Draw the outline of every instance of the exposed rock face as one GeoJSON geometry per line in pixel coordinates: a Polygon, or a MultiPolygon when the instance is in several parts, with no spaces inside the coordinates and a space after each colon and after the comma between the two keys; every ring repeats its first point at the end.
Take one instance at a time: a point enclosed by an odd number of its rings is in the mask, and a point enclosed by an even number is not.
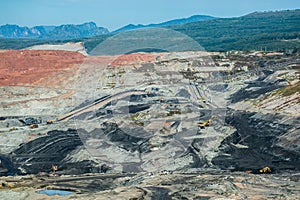
{"type": "Polygon", "coordinates": [[[0,35],[1,37],[10,38],[19,38],[34,37],[38,37],[43,33],[45,33],[45,31],[39,27],[35,28],[36,29],[31,29],[27,27],[20,27],[17,25],[11,25],[7,24],[7,25],[0,26],[0,35]]]}
{"type": "Polygon", "coordinates": [[[17,51],[9,50],[7,51],[0,51],[0,72],[1,114],[7,116],[12,115],[9,113],[14,113],[13,116],[28,115],[33,115],[41,113],[53,115],[61,112],[72,104],[71,95],[72,97],[74,83],[73,81],[79,65],[84,62],[85,58],[82,54],[76,52],[48,50],[23,50],[17,51]]]}
{"type": "Polygon", "coordinates": [[[46,176],[38,177],[28,176],[11,178],[6,176],[2,178],[3,185],[14,184],[15,189],[0,189],[0,197],[3,199],[39,199],[52,198],[45,195],[37,194],[36,191],[39,191],[43,187],[65,190],[73,192],[71,195],[63,196],[55,196],[54,199],[96,199],[103,200],[112,198],[115,199],[203,199],[207,200],[222,199],[274,199],[297,200],[299,195],[299,174],[287,174],[275,175],[269,174],[264,176],[242,173],[232,173],[224,171],[203,170],[192,173],[160,174],[144,174],[134,175],[128,174],[114,175],[90,174],[86,176],[72,177],[65,176],[47,177],[46,176]]]}
{"type": "Polygon", "coordinates": [[[75,149],[82,144],[76,130],[69,130],[65,131],[50,131],[47,136],[41,137],[37,139],[22,145],[12,153],[12,159],[15,164],[16,168],[21,169],[23,173],[27,173],[34,174],[45,171],[51,171],[52,165],[62,165],[63,159],[75,149]]]}
{"type": "MultiPolygon", "coordinates": [[[[255,99],[259,97],[259,96],[267,93],[282,87],[284,87],[284,85],[281,85],[279,80],[276,82],[264,82],[264,81],[260,79],[252,82],[249,82],[247,87],[244,88],[233,94],[231,99],[232,101],[232,103],[234,103],[242,101],[246,99],[255,99]]],[[[284,80],[281,80],[281,82],[284,82],[284,80]]]]}
{"type": "MultiPolygon", "coordinates": [[[[41,86],[45,80],[54,75],[62,72],[82,63],[84,59],[83,55],[79,53],[66,51],[49,51],[37,50],[33,51],[25,50],[16,51],[12,50],[6,51],[0,51],[0,86],[17,85],[36,85],[41,86]]],[[[47,86],[55,85],[57,81],[53,78],[52,83],[47,82],[47,86]]]]}
{"type": "MultiPolygon", "coordinates": [[[[116,59],[110,64],[113,66],[120,66],[133,65],[137,65],[141,63],[148,63],[155,62],[156,60],[156,55],[154,54],[136,53],[132,54],[117,56],[116,59]]],[[[159,55],[158,53],[157,55],[159,55]]]]}
{"type": "MultiPolygon", "coordinates": [[[[52,165],[58,165],[58,173],[63,175],[108,172],[134,172],[138,174],[133,178],[128,177],[121,180],[108,178],[104,181],[94,180],[74,182],[85,185],[73,190],[96,193],[100,191],[113,189],[113,193],[105,191],[100,195],[114,195],[118,198],[123,195],[129,195],[133,198],[176,198],[180,199],[213,198],[249,198],[256,195],[260,198],[279,197],[279,193],[275,194],[263,185],[263,192],[252,185],[257,181],[263,184],[273,183],[281,188],[282,183],[276,182],[276,177],[288,184],[294,184],[295,188],[284,193],[284,197],[292,199],[296,196],[299,186],[281,174],[296,173],[300,170],[299,117],[296,112],[285,112],[297,107],[298,101],[290,98],[298,95],[298,84],[295,69],[289,70],[289,74],[274,73],[269,70],[238,76],[223,76],[226,68],[212,65],[212,61],[206,57],[197,57],[204,52],[136,54],[117,56],[85,57],[78,53],[50,51],[3,51],[4,59],[0,66],[3,73],[10,76],[2,81],[0,92],[2,94],[0,126],[1,141],[1,160],[0,175],[27,174],[36,174],[40,172],[50,172],[52,165]],[[268,165],[275,174],[269,176],[267,180],[257,175],[242,173],[249,170],[253,173],[268,165]],[[272,112],[273,103],[264,104],[268,99],[277,98],[287,101],[272,112]],[[56,77],[54,83],[47,81],[47,76],[56,77]],[[197,65],[205,65],[205,71],[198,70],[197,65]],[[19,76],[18,82],[11,80],[13,75],[19,76]],[[37,73],[31,77],[30,68],[37,73]],[[49,82],[50,88],[35,86],[44,86],[49,82]],[[67,83],[77,82],[70,87],[67,83]],[[35,53],[41,54],[33,59],[35,53]],[[9,71],[13,66],[16,70],[9,71]],[[29,72],[22,73],[26,68],[29,72]]],[[[63,184],[55,186],[74,188],[73,183],[63,184]]]]}
{"type": "MultiPolygon", "coordinates": [[[[213,91],[219,95],[224,91],[230,95],[232,114],[228,113],[227,120],[229,127],[223,124],[222,108],[217,108],[208,107],[204,101],[199,103],[200,113],[192,111],[199,110],[189,100],[193,98],[197,99],[197,90],[201,92],[197,86],[190,83],[187,87],[173,85],[183,78],[192,76],[196,72],[190,71],[180,74],[173,71],[184,71],[183,65],[187,65],[189,62],[196,66],[201,64],[208,65],[210,61],[200,58],[201,62],[197,61],[198,52],[182,53],[175,53],[145,54],[137,53],[128,55],[86,58],[77,53],[62,51],[30,51],[3,51],[2,71],[10,74],[19,75],[18,84],[23,85],[41,85],[43,81],[35,81],[38,72],[38,79],[60,73],[66,69],[75,69],[82,61],[84,67],[80,72],[83,77],[78,82],[78,87],[86,93],[78,93],[84,98],[85,94],[92,91],[94,80],[99,77],[92,75],[89,70],[98,70],[91,73],[99,73],[103,80],[109,76],[119,76],[118,81],[122,80],[124,72],[129,74],[120,87],[116,86],[114,91],[124,93],[123,87],[130,88],[138,83],[149,83],[150,87],[142,88],[143,94],[134,94],[117,99],[113,96],[103,95],[111,89],[100,91],[103,99],[112,98],[102,105],[89,110],[80,112],[72,117],[78,122],[77,126],[81,128],[79,132],[86,143],[103,140],[91,149],[104,148],[103,154],[110,157],[113,152],[124,151],[124,161],[133,156],[135,161],[125,166],[130,171],[135,164],[135,170],[148,169],[143,163],[160,149],[173,155],[179,160],[172,164],[160,163],[173,169],[193,167],[219,167],[223,169],[237,170],[258,169],[267,165],[278,171],[291,169],[298,170],[297,166],[300,161],[296,159],[299,152],[296,133],[297,133],[296,121],[283,115],[266,115],[255,112],[243,113],[235,112],[234,109],[249,99],[256,100],[267,92],[286,87],[284,79],[278,78],[271,72],[266,70],[257,77],[247,82],[243,87],[235,88],[236,82],[210,84],[205,90],[213,91]],[[195,125],[198,121],[211,119],[213,115],[218,115],[214,126],[199,131],[195,125]],[[35,77],[31,77],[31,73],[20,73],[25,69],[32,69],[35,73],[35,77]],[[94,67],[97,63],[102,65],[109,64],[107,68],[94,67]],[[97,124],[85,125],[92,120],[97,121],[97,124]],[[14,66],[14,71],[7,71],[3,70],[14,66]],[[290,142],[294,143],[294,148],[286,144],[290,142]],[[179,144],[183,145],[184,149],[180,149],[179,144]],[[288,124],[284,118],[291,120],[288,124]],[[115,119],[114,124],[109,121],[115,119]],[[195,130],[188,130],[195,126],[195,130]],[[272,121],[274,117],[278,121],[272,121]],[[171,138],[176,138],[176,142],[171,138]],[[179,114],[182,118],[178,118],[179,114]]],[[[100,100],[87,99],[90,101],[81,102],[72,111],[81,109],[100,100]]],[[[64,106],[65,98],[72,98],[72,92],[67,95],[52,94],[59,100],[59,105],[64,106]]],[[[34,94],[28,89],[25,90],[26,96],[40,96],[40,89],[34,89],[34,94]]],[[[33,107],[31,99],[25,99],[20,106],[27,105],[33,107]]],[[[17,103],[3,102],[3,107],[15,106],[17,103]]],[[[67,74],[62,74],[61,79],[68,80],[67,74]]],[[[41,108],[42,98],[35,105],[41,108]]],[[[3,91],[8,94],[10,90],[6,87],[3,91]]],[[[48,105],[49,108],[57,108],[56,105],[48,105]]],[[[49,136],[41,140],[37,139],[38,144],[49,136]]],[[[3,80],[2,85],[9,84],[3,80]]],[[[12,124],[5,128],[13,128],[12,124]]],[[[20,90],[16,87],[11,90],[20,90]]],[[[116,160],[113,155],[111,159],[116,160]]],[[[27,147],[24,144],[21,148],[27,147]]],[[[66,87],[59,83],[61,87],[66,87]]],[[[33,164],[35,159],[31,159],[33,164]]],[[[68,152],[64,157],[72,151],[68,152]]],[[[60,157],[60,161],[64,158],[60,157]]]]}
{"type": "Polygon", "coordinates": [[[79,25],[75,25],[71,24],[63,25],[55,27],[52,31],[42,37],[45,37],[43,38],[60,39],[67,39],[80,38],[89,37],[106,34],[110,32],[105,28],[101,27],[97,27],[97,26],[94,22],[90,22],[88,23],[81,24],[79,25]]]}
{"type": "Polygon", "coordinates": [[[262,115],[258,113],[235,112],[227,117],[227,123],[237,128],[237,131],[225,139],[219,148],[223,155],[221,154],[213,159],[214,164],[223,169],[229,169],[233,170],[244,171],[252,169],[257,170],[261,168],[261,166],[270,166],[275,171],[279,172],[285,170],[294,170],[299,171],[300,169],[299,149],[296,148],[299,146],[299,130],[294,130],[295,125],[300,123],[298,120],[291,120],[287,121],[283,116],[271,114],[266,115],[262,115]],[[294,134],[297,137],[290,141],[291,145],[282,146],[280,143],[281,138],[290,133],[294,134]]]}
{"type": "Polygon", "coordinates": [[[78,25],[76,25],[70,24],[58,26],[36,26],[31,28],[25,27],[21,27],[17,25],[11,25],[7,24],[7,25],[0,26],[0,37],[7,38],[36,38],[59,39],[66,39],[81,38],[94,36],[98,35],[107,34],[108,30],[105,28],[101,27],[97,27],[97,26],[94,22],[91,22],[78,25]]]}

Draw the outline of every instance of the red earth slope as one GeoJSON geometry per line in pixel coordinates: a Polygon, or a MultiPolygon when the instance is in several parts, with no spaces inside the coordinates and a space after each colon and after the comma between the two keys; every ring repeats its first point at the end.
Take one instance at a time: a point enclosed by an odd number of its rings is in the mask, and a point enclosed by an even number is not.
{"type": "MultiPolygon", "coordinates": [[[[44,50],[9,50],[5,51],[0,51],[0,85],[5,86],[12,85],[10,86],[19,85],[39,85],[45,79],[51,76],[58,74],[67,69],[75,67],[79,64],[83,63],[85,58],[82,54],[75,52],[66,51],[44,50]]],[[[55,80],[53,80],[53,84],[55,84],[55,80]]]]}

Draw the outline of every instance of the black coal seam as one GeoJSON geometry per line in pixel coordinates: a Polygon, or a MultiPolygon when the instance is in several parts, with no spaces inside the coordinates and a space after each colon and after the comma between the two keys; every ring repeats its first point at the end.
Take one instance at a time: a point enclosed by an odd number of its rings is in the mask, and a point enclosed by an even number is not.
{"type": "MultiPolygon", "coordinates": [[[[270,126],[268,121],[254,119],[250,117],[256,113],[235,113],[235,116],[231,117],[231,119],[227,118],[227,122],[232,125],[236,127],[239,134],[240,138],[234,134],[228,137],[221,143],[220,148],[221,152],[230,153],[232,157],[230,158],[221,155],[215,158],[214,159],[215,164],[224,165],[227,159],[228,165],[235,160],[238,162],[236,164],[242,166],[247,166],[243,163],[238,164],[240,161],[240,159],[246,162],[245,158],[249,157],[248,161],[253,163],[253,161],[257,160],[256,164],[263,163],[267,164],[267,163],[271,164],[276,168],[291,168],[292,166],[296,167],[300,161],[296,159],[298,153],[294,152],[275,146],[276,137],[277,137],[285,133],[290,127],[290,126],[283,124],[279,124],[274,132],[274,127],[270,126]],[[232,145],[231,142],[236,143],[234,144],[240,143],[248,146],[248,149],[239,149],[232,145]],[[289,163],[279,156],[284,155],[292,158],[289,163]],[[226,159],[221,163],[221,158],[226,159]],[[276,163],[281,166],[276,166],[275,163],[276,163]],[[266,133],[264,129],[268,129],[266,133]]],[[[249,164],[249,168],[251,167],[249,164]]]]}

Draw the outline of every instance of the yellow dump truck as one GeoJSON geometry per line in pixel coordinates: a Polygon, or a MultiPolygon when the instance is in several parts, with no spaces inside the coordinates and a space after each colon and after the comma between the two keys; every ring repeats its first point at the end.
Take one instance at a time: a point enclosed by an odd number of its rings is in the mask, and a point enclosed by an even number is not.
{"type": "Polygon", "coordinates": [[[33,124],[29,126],[29,128],[34,129],[39,127],[38,124],[33,124]]]}
{"type": "Polygon", "coordinates": [[[201,128],[201,129],[205,129],[203,128],[210,126],[212,124],[212,120],[216,117],[213,115],[212,114],[211,118],[202,122],[197,123],[197,126],[201,128]]]}
{"type": "Polygon", "coordinates": [[[204,102],[202,103],[206,103],[206,101],[204,97],[200,96],[198,96],[198,100],[204,102]]]}
{"type": "Polygon", "coordinates": [[[54,120],[47,120],[46,124],[47,123],[48,124],[52,124],[56,121],[54,120]]]}
{"type": "Polygon", "coordinates": [[[13,127],[8,130],[10,131],[14,131],[19,129],[15,127],[14,127],[13,127]]]}
{"type": "Polygon", "coordinates": [[[208,126],[210,126],[212,122],[212,119],[208,119],[210,120],[207,120],[203,122],[198,123],[197,126],[201,128],[202,129],[203,129],[208,126]]]}

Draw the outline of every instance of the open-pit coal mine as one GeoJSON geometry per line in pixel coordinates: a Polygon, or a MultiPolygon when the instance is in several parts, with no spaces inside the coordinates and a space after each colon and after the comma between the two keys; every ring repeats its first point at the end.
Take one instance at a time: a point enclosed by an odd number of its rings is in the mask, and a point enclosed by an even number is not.
{"type": "MultiPolygon", "coordinates": [[[[103,60],[112,58],[82,56],[77,53],[58,53],[41,51],[45,57],[38,62],[49,59],[56,65],[48,77],[44,73],[45,69],[39,69],[34,76],[21,72],[24,66],[18,63],[19,70],[15,70],[14,74],[22,77],[22,82],[16,84],[7,80],[0,82],[0,93],[3,99],[0,105],[0,199],[10,196],[26,196],[22,199],[42,199],[38,191],[59,190],[72,192],[61,199],[109,199],[233,199],[297,199],[299,195],[300,152],[299,79],[296,67],[286,60],[295,58],[285,57],[281,68],[263,70],[254,73],[250,68],[241,73],[242,68],[234,65],[243,59],[262,60],[254,55],[222,54],[215,61],[218,65],[214,66],[200,56],[202,52],[130,54],[108,66],[103,60]],[[58,55],[66,61],[54,61],[58,55]],[[205,70],[201,71],[198,65],[204,65],[205,70]],[[58,82],[47,85],[57,78],[58,82]],[[69,63],[63,68],[60,63],[69,63]],[[234,70],[239,71],[238,75],[234,76],[234,70]]],[[[35,56],[30,56],[30,62],[34,62],[35,56]]],[[[273,56],[275,61],[281,56],[273,56]]],[[[13,51],[14,55],[19,51],[13,51]]]]}

